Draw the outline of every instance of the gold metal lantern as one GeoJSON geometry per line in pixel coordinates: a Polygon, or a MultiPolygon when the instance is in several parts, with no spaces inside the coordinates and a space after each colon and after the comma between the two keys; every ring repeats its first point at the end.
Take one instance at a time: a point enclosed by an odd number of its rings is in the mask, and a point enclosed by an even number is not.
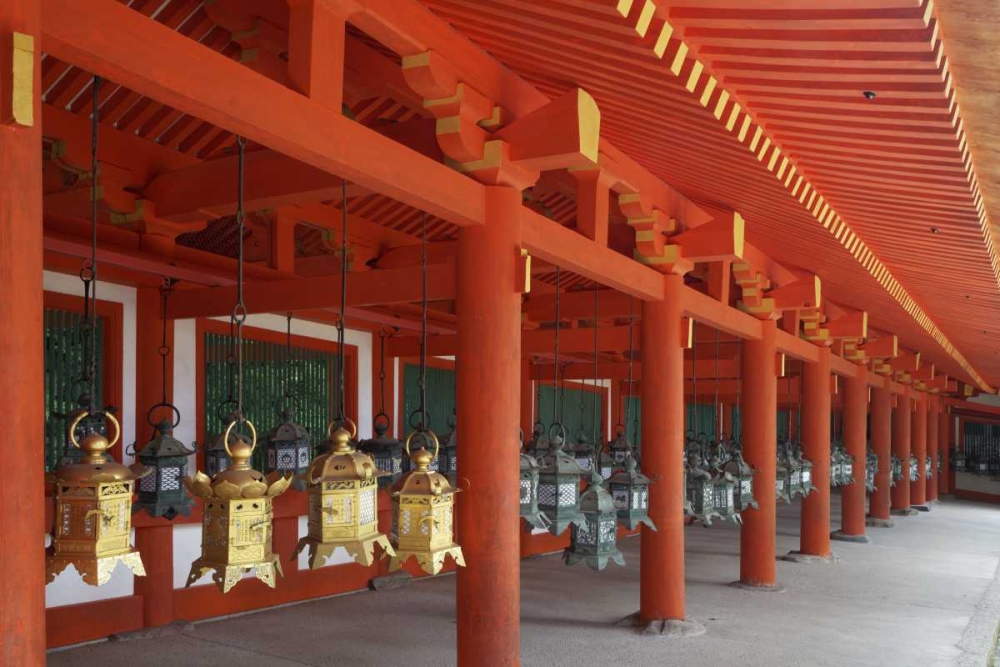
{"type": "Polygon", "coordinates": [[[423,570],[429,574],[438,574],[443,567],[446,556],[450,556],[458,566],[465,566],[464,557],[460,546],[454,541],[453,526],[454,494],[458,492],[444,475],[429,469],[439,452],[440,445],[435,434],[428,429],[411,432],[405,443],[405,452],[414,466],[392,486],[393,513],[391,537],[396,552],[390,563],[390,570],[398,570],[410,557],[415,557],[423,570]],[[411,454],[411,441],[415,448],[411,454]]]}
{"type": "Polygon", "coordinates": [[[271,481],[250,466],[249,462],[257,442],[257,434],[251,422],[244,420],[251,434],[251,440],[241,434],[232,434],[239,420],[234,420],[228,426],[223,437],[224,447],[233,464],[210,478],[199,471],[194,479],[186,478],[185,483],[190,493],[204,499],[201,557],[193,563],[186,585],[190,586],[208,571],[213,571],[213,581],[223,593],[227,592],[251,570],[257,578],[273,588],[275,584],[275,572],[282,574],[279,557],[272,552],[272,500],[288,489],[292,477],[277,476],[271,481]]]}
{"type": "Polygon", "coordinates": [[[318,569],[341,546],[358,563],[368,567],[375,562],[375,545],[381,547],[381,556],[391,556],[395,553],[386,536],[378,531],[377,502],[378,477],[389,474],[378,471],[372,458],[367,454],[357,451],[352,443],[357,428],[349,418],[342,423],[332,422],[329,429],[329,442],[322,448],[325,453],[315,458],[305,474],[309,503],[308,534],[299,541],[292,558],[307,549],[310,569],[318,569]],[[354,433],[344,428],[349,423],[354,433]]]}
{"type": "Polygon", "coordinates": [[[137,576],[146,576],[139,554],[130,543],[132,504],[134,481],[151,472],[140,465],[129,468],[104,455],[120,440],[120,425],[111,413],[105,412],[90,413],[84,410],[78,414],[68,427],[71,445],[82,450],[84,456],[78,461],[65,463],[49,475],[56,489],[55,525],[46,561],[47,584],[51,582],[71,563],[88,585],[99,586],[107,582],[118,563],[123,563],[137,576]],[[111,442],[95,429],[79,441],[74,432],[84,417],[102,416],[114,430],[111,442]]]}

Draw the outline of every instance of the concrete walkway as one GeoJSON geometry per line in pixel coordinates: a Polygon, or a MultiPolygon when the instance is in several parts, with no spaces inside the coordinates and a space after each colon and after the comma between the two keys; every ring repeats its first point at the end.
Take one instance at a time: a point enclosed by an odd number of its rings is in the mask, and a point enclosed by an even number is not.
{"type": "MultiPolygon", "coordinates": [[[[1000,507],[945,500],[929,513],[898,520],[895,529],[870,529],[872,544],[833,543],[840,560],[832,564],[778,563],[778,580],[788,591],[778,595],[737,590],[726,585],[739,576],[739,532],[731,525],[687,528],[687,596],[690,616],[706,625],[706,635],[682,640],[639,636],[613,624],[638,608],[638,537],[622,544],[628,566],[596,573],[581,565],[567,569],[556,555],[525,561],[522,566],[522,664],[528,667],[698,665],[754,667],[797,666],[984,666],[1000,617],[1000,507]]],[[[454,576],[444,576],[387,592],[346,595],[197,625],[192,631],[163,638],[93,644],[48,655],[51,667],[90,667],[94,665],[168,666],[237,665],[241,667],[311,665],[438,667],[455,663],[454,576]]],[[[779,507],[778,554],[798,548],[798,504],[779,507]]],[[[834,512],[839,511],[839,497],[833,497],[834,512]]]]}

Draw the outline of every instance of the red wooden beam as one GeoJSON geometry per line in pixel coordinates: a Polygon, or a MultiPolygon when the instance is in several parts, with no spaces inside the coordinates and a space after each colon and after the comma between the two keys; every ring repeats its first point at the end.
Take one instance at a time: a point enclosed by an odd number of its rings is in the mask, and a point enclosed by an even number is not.
{"type": "MultiPolygon", "coordinates": [[[[317,277],[255,282],[246,286],[245,301],[248,313],[281,312],[320,308],[338,308],[340,301],[341,280],[339,276],[317,276],[317,277]]],[[[419,266],[408,268],[348,273],[347,306],[357,307],[420,301],[422,295],[421,274],[419,266]]],[[[236,297],[236,287],[217,287],[179,292],[172,301],[167,315],[172,319],[224,316],[231,313],[236,297]]],[[[434,301],[455,299],[455,271],[452,263],[429,266],[427,278],[428,300],[434,301]]]]}
{"type": "Polygon", "coordinates": [[[485,196],[483,186],[343,116],[340,109],[332,110],[112,0],[93,0],[85,5],[69,0],[44,0],[43,48],[49,54],[82,67],[189,114],[243,136],[327,172],[332,173],[460,225],[477,225],[483,222],[485,196]]]}

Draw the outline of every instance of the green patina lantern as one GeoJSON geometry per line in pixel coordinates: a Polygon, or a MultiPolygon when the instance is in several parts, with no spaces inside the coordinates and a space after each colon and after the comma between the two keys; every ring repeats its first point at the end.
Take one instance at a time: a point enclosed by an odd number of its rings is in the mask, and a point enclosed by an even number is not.
{"type": "Polygon", "coordinates": [[[910,466],[909,471],[909,478],[911,482],[915,482],[919,480],[919,467],[920,463],[916,456],[911,452],[909,459],[910,466]]]}
{"type": "Polygon", "coordinates": [[[579,466],[585,470],[590,470],[595,448],[590,442],[582,425],[576,434],[572,449],[572,456],[579,466]]]}
{"type": "MultiPolygon", "coordinates": [[[[151,472],[139,480],[137,499],[132,508],[133,514],[144,509],[153,517],[162,517],[172,520],[179,514],[189,517],[191,510],[191,499],[184,487],[188,457],[196,451],[194,447],[189,448],[173,436],[173,430],[180,421],[179,411],[172,405],[168,405],[176,415],[176,421],[165,418],[154,426],[154,437],[135,455],[140,464],[151,472]]],[[[151,417],[153,409],[160,406],[155,406],[148,413],[147,418],[151,417]]]]}
{"type": "Polygon", "coordinates": [[[877,489],[875,483],[876,478],[879,468],[879,456],[869,449],[866,458],[865,481],[866,491],[870,493],[875,492],[877,489]]]}
{"type": "Polygon", "coordinates": [[[617,508],[611,495],[602,485],[603,480],[597,472],[591,471],[590,484],[580,498],[580,510],[584,519],[581,523],[572,524],[570,545],[564,552],[565,563],[570,566],[582,561],[592,569],[599,571],[604,569],[610,560],[623,567],[625,563],[624,558],[617,546],[617,508]]]}
{"type": "Polygon", "coordinates": [[[728,453],[722,442],[708,445],[710,456],[707,463],[708,468],[713,474],[713,493],[714,497],[713,504],[720,517],[738,523],[742,521],[737,510],[735,498],[736,479],[723,470],[728,453]]]}
{"type": "Polygon", "coordinates": [[[607,447],[602,449],[598,460],[599,464],[599,471],[602,477],[608,479],[613,475],[615,471],[621,468],[628,457],[633,456],[633,448],[632,444],[628,438],[626,430],[623,425],[619,424],[616,428],[616,437],[609,443],[607,447]]]}
{"type": "Polygon", "coordinates": [[[951,463],[954,470],[963,472],[967,469],[968,461],[964,450],[960,448],[955,448],[951,450],[951,463]]]}
{"type": "Polygon", "coordinates": [[[741,512],[749,508],[757,509],[758,505],[753,494],[753,476],[756,471],[743,459],[742,448],[739,442],[733,441],[728,449],[729,457],[722,467],[722,471],[734,479],[733,502],[737,512],[741,512]]]}
{"type": "Polygon", "coordinates": [[[895,453],[891,453],[891,463],[890,486],[895,487],[898,481],[902,480],[902,461],[895,453]]]}
{"type": "Polygon", "coordinates": [[[776,465],[775,490],[776,494],[776,499],[784,502],[789,505],[791,501],[790,487],[791,489],[791,471],[786,464],[786,459],[779,456],[776,465]]]}
{"type": "Polygon", "coordinates": [[[580,480],[587,472],[569,455],[563,449],[565,431],[561,424],[555,423],[549,429],[550,449],[539,461],[540,467],[538,478],[538,507],[548,525],[547,528],[552,535],[561,535],[570,524],[582,526],[585,522],[585,518],[581,512],[580,480]]]}
{"type": "Polygon", "coordinates": [[[813,482],[813,474],[812,476],[813,465],[811,461],[805,458],[802,449],[801,442],[796,441],[792,446],[791,457],[794,462],[793,471],[792,497],[797,495],[805,497],[817,489],[813,482]],[[798,473],[797,477],[794,473],[797,467],[798,473]]]}
{"type": "Polygon", "coordinates": [[[442,438],[444,443],[441,448],[439,465],[438,470],[441,473],[451,475],[453,483],[457,469],[457,416],[454,411],[449,417],[447,423],[449,430],[442,438]]]}
{"type": "Polygon", "coordinates": [[[550,444],[546,435],[546,429],[544,424],[539,421],[534,424],[531,437],[524,446],[525,453],[537,459],[547,452],[550,444]]]}
{"type": "Polygon", "coordinates": [[[929,454],[926,458],[925,467],[925,479],[929,480],[934,478],[933,459],[929,454]]]}
{"type": "MultiPolygon", "coordinates": [[[[268,433],[265,446],[265,473],[278,473],[281,476],[292,475],[291,488],[300,491],[305,491],[307,484],[303,476],[308,469],[312,458],[311,436],[308,429],[294,421],[294,411],[291,404],[283,405],[279,402],[277,413],[280,421],[268,433]]],[[[285,399],[293,399],[290,395],[286,394],[285,399]]]]}
{"type": "Polygon", "coordinates": [[[711,474],[704,466],[704,462],[699,447],[689,447],[687,452],[686,479],[686,494],[691,507],[691,515],[706,525],[711,525],[712,518],[717,518],[721,515],[715,510],[715,488],[711,474]]]}
{"type": "Polygon", "coordinates": [[[939,449],[936,454],[936,469],[938,474],[941,474],[943,469],[943,457],[941,449],[939,449]]]}
{"type": "Polygon", "coordinates": [[[649,491],[650,479],[639,471],[638,463],[630,453],[624,461],[623,468],[608,479],[607,485],[615,506],[618,522],[626,528],[632,531],[642,523],[655,531],[656,527],[648,515],[649,503],[649,491]]]}
{"type": "Polygon", "coordinates": [[[844,463],[844,456],[841,450],[841,443],[835,441],[831,444],[830,459],[830,486],[835,487],[839,486],[843,483],[844,475],[843,467],[844,463]]]}
{"type": "Polygon", "coordinates": [[[545,530],[548,526],[545,519],[539,509],[538,500],[539,472],[540,468],[536,459],[523,451],[520,455],[520,517],[532,527],[545,530]]]}
{"type": "Polygon", "coordinates": [[[382,489],[390,487],[402,472],[403,450],[403,443],[397,439],[387,435],[391,425],[388,415],[380,411],[373,420],[373,438],[360,441],[358,449],[362,452],[368,454],[374,461],[377,469],[383,474],[378,477],[378,487],[382,489]]]}

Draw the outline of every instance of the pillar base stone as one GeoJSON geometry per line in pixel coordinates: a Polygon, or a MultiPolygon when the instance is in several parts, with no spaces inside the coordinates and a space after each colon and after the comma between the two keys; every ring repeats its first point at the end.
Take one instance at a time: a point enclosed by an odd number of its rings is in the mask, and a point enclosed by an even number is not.
{"type": "Polygon", "coordinates": [[[830,539],[840,541],[863,544],[867,544],[871,542],[870,538],[866,535],[863,534],[859,535],[851,535],[838,530],[831,532],[830,539]]]}
{"type": "Polygon", "coordinates": [[[731,587],[743,590],[766,593],[784,593],[787,589],[783,586],[777,584],[765,585],[742,582],[743,581],[736,581],[729,584],[731,587]]]}
{"type": "Polygon", "coordinates": [[[892,519],[879,518],[875,517],[868,517],[866,520],[866,526],[871,527],[890,528],[894,527],[895,523],[892,519]]]}
{"type": "Polygon", "coordinates": [[[672,639],[680,639],[694,637],[705,634],[706,630],[704,625],[691,619],[655,619],[651,621],[642,621],[638,611],[615,623],[617,626],[634,628],[640,636],[660,636],[672,639]]]}
{"type": "Polygon", "coordinates": [[[837,562],[839,560],[836,555],[832,552],[826,556],[810,554],[805,554],[799,551],[791,551],[787,554],[779,557],[779,560],[796,563],[804,563],[811,564],[815,563],[824,564],[829,564],[837,562]]]}
{"type": "Polygon", "coordinates": [[[915,516],[919,514],[919,512],[911,507],[906,508],[898,509],[891,509],[890,513],[895,516],[915,516]]]}
{"type": "Polygon", "coordinates": [[[916,505],[912,505],[911,508],[919,512],[929,512],[932,510],[928,504],[918,504],[916,505]]]}

